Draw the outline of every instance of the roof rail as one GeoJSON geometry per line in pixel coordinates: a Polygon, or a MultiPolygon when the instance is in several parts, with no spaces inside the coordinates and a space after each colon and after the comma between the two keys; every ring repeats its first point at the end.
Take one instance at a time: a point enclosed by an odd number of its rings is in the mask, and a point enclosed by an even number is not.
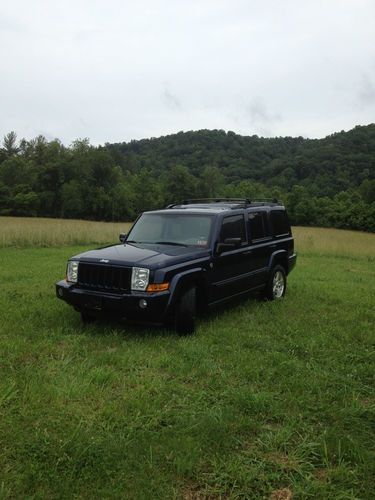
{"type": "Polygon", "coordinates": [[[258,198],[254,199],[244,198],[219,198],[206,198],[188,199],[184,200],[180,203],[175,203],[167,205],[165,209],[170,209],[183,206],[181,205],[202,204],[230,204],[236,206],[229,207],[233,209],[240,208],[245,208],[253,206],[265,206],[273,204],[274,205],[283,205],[283,203],[275,198],[258,198]]]}
{"type": "Polygon", "coordinates": [[[182,204],[187,205],[187,204],[206,203],[230,203],[243,204],[246,206],[251,203],[251,200],[247,198],[223,198],[219,197],[217,198],[203,198],[191,199],[183,200],[182,204]]]}
{"type": "Polygon", "coordinates": [[[252,199],[251,202],[260,203],[281,203],[281,204],[283,203],[276,198],[254,198],[256,199],[252,199]]]}

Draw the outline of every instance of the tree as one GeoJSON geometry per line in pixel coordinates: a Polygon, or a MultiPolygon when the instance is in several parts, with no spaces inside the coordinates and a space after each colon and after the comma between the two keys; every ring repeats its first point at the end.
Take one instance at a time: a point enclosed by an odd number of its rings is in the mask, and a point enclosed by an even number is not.
{"type": "Polygon", "coordinates": [[[375,200],[375,179],[373,180],[365,179],[361,184],[359,188],[362,197],[365,202],[369,203],[373,203],[375,200]]]}
{"type": "Polygon", "coordinates": [[[167,203],[178,203],[183,201],[184,199],[196,197],[197,189],[197,181],[195,177],[189,173],[189,170],[185,167],[181,165],[176,165],[171,168],[166,177],[166,181],[165,186],[166,194],[165,194],[167,203]]]}
{"type": "Polygon", "coordinates": [[[81,186],[78,180],[72,180],[62,186],[61,195],[61,208],[60,213],[61,217],[72,218],[81,218],[84,213],[84,201],[82,195],[81,186]]]}
{"type": "Polygon", "coordinates": [[[200,181],[197,188],[199,192],[199,196],[206,197],[212,197],[223,196],[223,192],[225,184],[225,179],[223,175],[220,171],[216,166],[206,166],[203,171],[200,181]]]}
{"type": "Polygon", "coordinates": [[[10,132],[4,136],[3,141],[3,147],[5,151],[7,157],[10,157],[17,154],[19,150],[18,146],[17,145],[17,134],[13,131],[10,132]]]}

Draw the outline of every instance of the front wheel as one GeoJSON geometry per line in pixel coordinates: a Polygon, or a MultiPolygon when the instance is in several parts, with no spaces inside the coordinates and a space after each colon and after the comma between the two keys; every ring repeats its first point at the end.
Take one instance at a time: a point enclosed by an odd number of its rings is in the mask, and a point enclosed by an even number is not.
{"type": "Polygon", "coordinates": [[[183,335],[188,335],[194,333],[195,329],[196,311],[196,288],[193,286],[185,290],[181,295],[175,308],[174,313],[174,328],[178,334],[183,335]]]}
{"type": "Polygon", "coordinates": [[[285,294],[286,290],[286,276],[285,269],[280,265],[276,265],[271,272],[270,277],[265,290],[265,297],[269,300],[275,300],[283,298],[285,294]]]}

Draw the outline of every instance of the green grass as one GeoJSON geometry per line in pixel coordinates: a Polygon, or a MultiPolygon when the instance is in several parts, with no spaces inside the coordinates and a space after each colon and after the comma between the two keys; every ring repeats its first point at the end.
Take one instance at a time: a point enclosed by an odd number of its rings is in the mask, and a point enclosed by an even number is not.
{"type": "Polygon", "coordinates": [[[66,259],[83,247],[25,249],[2,248],[0,256],[0,498],[126,498],[137,499],[270,498],[282,498],[279,489],[298,498],[374,499],[375,473],[374,305],[375,273],[372,256],[356,255],[342,257],[320,252],[303,252],[289,280],[286,299],[277,303],[263,303],[251,298],[201,319],[194,337],[181,338],[163,329],[104,322],[83,327],[76,312],[54,296],[54,282],[64,275],[66,259]]]}

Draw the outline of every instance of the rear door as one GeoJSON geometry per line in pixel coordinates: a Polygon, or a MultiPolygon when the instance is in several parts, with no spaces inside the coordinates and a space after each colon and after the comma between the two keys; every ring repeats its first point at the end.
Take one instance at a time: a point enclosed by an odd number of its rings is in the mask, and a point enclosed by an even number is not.
{"type": "Polygon", "coordinates": [[[272,238],[270,228],[268,213],[265,209],[260,209],[247,212],[247,218],[248,236],[250,244],[251,254],[251,268],[252,274],[250,280],[251,287],[255,287],[265,283],[267,281],[268,273],[268,267],[272,251],[272,238]]]}

